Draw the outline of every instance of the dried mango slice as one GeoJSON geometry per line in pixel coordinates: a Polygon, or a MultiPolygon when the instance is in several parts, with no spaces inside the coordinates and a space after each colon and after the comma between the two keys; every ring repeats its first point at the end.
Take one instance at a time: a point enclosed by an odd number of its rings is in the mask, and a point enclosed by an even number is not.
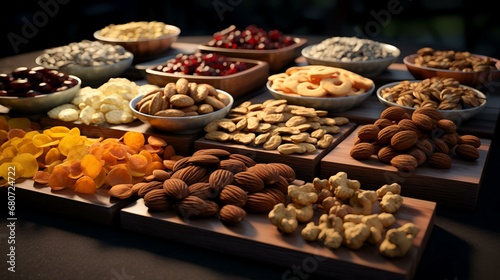
{"type": "Polygon", "coordinates": [[[23,178],[29,178],[33,177],[33,176],[38,169],[38,162],[35,156],[29,153],[21,153],[17,155],[12,159],[12,163],[17,163],[16,162],[20,164],[24,167],[24,171],[21,176],[23,178]]]}
{"type": "Polygon", "coordinates": [[[36,158],[37,158],[43,154],[44,150],[42,147],[36,147],[32,142],[28,142],[21,145],[18,149],[18,153],[27,153],[31,154],[36,158]]]}
{"type": "Polygon", "coordinates": [[[50,148],[45,155],[44,163],[47,165],[48,165],[60,159],[61,157],[60,151],[56,148],[50,148]]]}
{"type": "Polygon", "coordinates": [[[33,136],[32,140],[33,144],[37,147],[45,147],[57,145],[59,142],[59,140],[55,140],[51,137],[45,134],[38,134],[34,136],[33,136]]]}
{"type": "Polygon", "coordinates": [[[108,185],[112,186],[123,183],[128,184],[132,183],[132,176],[127,168],[123,167],[115,167],[108,172],[106,177],[106,181],[108,185]]]}
{"type": "Polygon", "coordinates": [[[83,140],[80,136],[68,134],[62,138],[58,144],[58,148],[60,151],[62,155],[67,156],[72,149],[75,149],[75,147],[81,146],[85,145],[83,140]]]}
{"type": "Polygon", "coordinates": [[[17,155],[17,149],[13,146],[7,146],[9,147],[5,147],[2,151],[2,155],[3,157],[11,159],[12,158],[16,155],[17,155]]]}
{"type": "Polygon", "coordinates": [[[54,126],[52,127],[47,129],[43,131],[43,134],[45,134],[49,136],[54,140],[61,139],[69,134],[70,130],[68,127],[62,126],[54,126]]]}
{"type": "Polygon", "coordinates": [[[101,173],[102,168],[102,164],[101,161],[94,155],[92,154],[88,154],[83,157],[81,161],[81,165],[82,171],[84,175],[94,179],[101,173]]]}
{"type": "Polygon", "coordinates": [[[79,145],[72,148],[66,156],[67,158],[67,160],[73,161],[77,161],[82,159],[87,153],[88,155],[88,146],[81,144],[83,145],[79,145]]]}
{"type": "Polygon", "coordinates": [[[24,168],[21,163],[17,162],[5,162],[0,165],[0,177],[1,177],[7,180],[16,179],[21,178],[24,172],[24,168]]]}
{"type": "Polygon", "coordinates": [[[70,129],[68,133],[68,134],[78,136],[82,135],[81,134],[81,132],[79,128],[78,127],[74,127],[70,129]]]}
{"type": "Polygon", "coordinates": [[[123,136],[123,143],[129,147],[133,148],[137,151],[143,146],[145,145],[145,141],[146,141],[144,134],[139,132],[131,131],[127,131],[123,136]]]}
{"type": "Polygon", "coordinates": [[[75,192],[79,193],[88,194],[94,194],[96,191],[96,185],[93,178],[91,178],[87,176],[83,176],[79,178],[78,178],[75,183],[73,187],[75,192]]]}
{"type": "Polygon", "coordinates": [[[33,131],[26,131],[26,133],[23,138],[27,139],[31,139],[36,135],[40,134],[41,133],[35,130],[31,130],[33,131]]]}
{"type": "Polygon", "coordinates": [[[31,123],[30,119],[22,117],[15,117],[7,120],[7,124],[8,124],[10,130],[15,129],[20,129],[24,130],[30,128],[31,124],[31,123]]]}
{"type": "Polygon", "coordinates": [[[159,137],[151,135],[147,139],[147,143],[153,146],[159,147],[163,147],[167,146],[167,142],[163,139],[159,137]]]}
{"type": "Polygon", "coordinates": [[[33,181],[39,184],[47,185],[49,181],[50,173],[46,171],[42,171],[40,170],[36,172],[32,178],[33,181]]]}
{"type": "Polygon", "coordinates": [[[50,174],[48,181],[48,184],[51,189],[57,191],[57,190],[61,190],[65,188],[70,186],[71,182],[71,180],[69,177],[69,172],[66,166],[60,164],[55,166],[50,174]]]}

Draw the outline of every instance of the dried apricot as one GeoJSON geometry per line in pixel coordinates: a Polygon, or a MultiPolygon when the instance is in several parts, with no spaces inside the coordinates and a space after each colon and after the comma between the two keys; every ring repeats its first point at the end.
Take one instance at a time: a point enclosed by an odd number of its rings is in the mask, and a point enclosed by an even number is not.
{"type": "Polygon", "coordinates": [[[79,178],[78,178],[75,183],[73,188],[75,192],[79,193],[88,194],[94,194],[96,191],[96,184],[93,178],[91,178],[87,176],[83,176],[79,178]]]}
{"type": "Polygon", "coordinates": [[[123,183],[127,184],[132,183],[132,176],[127,168],[122,166],[123,167],[115,167],[110,170],[107,174],[106,179],[107,184],[111,186],[115,186],[114,185],[123,183]]]}
{"type": "Polygon", "coordinates": [[[50,173],[46,171],[42,171],[40,170],[36,172],[32,178],[33,181],[39,184],[44,184],[44,185],[48,184],[50,175],[50,173]]]}
{"type": "Polygon", "coordinates": [[[92,154],[88,154],[82,157],[81,163],[82,173],[87,176],[94,179],[101,173],[102,168],[102,164],[101,161],[94,155],[92,154]]]}
{"type": "Polygon", "coordinates": [[[61,190],[71,185],[71,180],[69,177],[69,172],[66,166],[60,164],[60,165],[55,166],[50,174],[48,181],[48,183],[49,187],[53,190],[61,190]]]}
{"type": "Polygon", "coordinates": [[[128,146],[133,148],[138,151],[141,147],[145,145],[145,137],[143,133],[132,131],[127,131],[123,136],[123,143],[128,146]]]}
{"type": "Polygon", "coordinates": [[[12,163],[17,163],[16,162],[20,164],[24,167],[24,171],[21,176],[23,178],[29,178],[33,177],[33,176],[38,169],[38,162],[35,156],[29,153],[21,153],[17,155],[12,159],[12,163]]]}
{"type": "Polygon", "coordinates": [[[55,140],[51,137],[46,134],[36,134],[38,135],[34,135],[32,139],[33,145],[37,147],[45,147],[57,145],[59,142],[59,140],[55,140]]]}
{"type": "Polygon", "coordinates": [[[15,162],[5,162],[0,165],[0,177],[1,177],[8,180],[11,179],[16,179],[21,178],[24,172],[24,168],[21,163],[15,162]]]}

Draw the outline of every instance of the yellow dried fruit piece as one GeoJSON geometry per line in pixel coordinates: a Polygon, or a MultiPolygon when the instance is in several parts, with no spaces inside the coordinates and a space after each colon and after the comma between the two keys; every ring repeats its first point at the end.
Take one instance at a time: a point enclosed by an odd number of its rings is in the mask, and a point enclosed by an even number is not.
{"type": "Polygon", "coordinates": [[[11,179],[16,179],[21,178],[24,172],[24,168],[21,163],[17,162],[5,162],[0,165],[0,177],[1,177],[8,180],[11,179]]]}
{"type": "Polygon", "coordinates": [[[21,153],[17,155],[12,159],[13,164],[14,163],[18,162],[17,163],[21,164],[24,168],[24,170],[21,176],[23,178],[29,178],[33,177],[33,176],[38,169],[39,167],[37,159],[35,156],[29,153],[21,153]]]}
{"type": "Polygon", "coordinates": [[[144,134],[139,132],[131,131],[127,131],[123,136],[123,143],[129,147],[134,148],[132,149],[138,150],[143,146],[145,145],[145,141],[146,141],[144,134]]]}
{"type": "Polygon", "coordinates": [[[81,164],[82,172],[84,175],[94,179],[100,174],[103,166],[101,162],[95,155],[91,154],[88,154],[82,157],[81,164]]]}
{"type": "Polygon", "coordinates": [[[69,172],[66,166],[60,164],[55,166],[50,174],[48,181],[48,183],[49,187],[53,190],[61,190],[71,185],[71,180],[69,177],[69,172]]]}
{"type": "Polygon", "coordinates": [[[69,173],[69,177],[72,179],[77,179],[83,176],[82,168],[80,162],[81,161],[74,161],[70,163],[66,162],[65,163],[68,169],[69,173]]]}
{"type": "Polygon", "coordinates": [[[48,184],[50,175],[50,173],[46,171],[42,171],[38,170],[40,171],[35,172],[34,176],[32,178],[33,181],[39,184],[44,184],[44,185],[48,184]]]}
{"type": "Polygon", "coordinates": [[[55,140],[51,137],[46,134],[38,134],[34,136],[33,136],[32,140],[33,144],[37,147],[45,147],[57,145],[59,142],[59,140],[55,140]]]}
{"type": "Polygon", "coordinates": [[[25,129],[30,128],[31,124],[31,122],[28,118],[20,117],[14,117],[16,118],[11,118],[7,120],[7,124],[8,124],[10,130],[15,129],[25,129]]]}
{"type": "Polygon", "coordinates": [[[75,192],[79,193],[88,194],[94,194],[96,191],[96,185],[93,178],[91,178],[87,176],[83,176],[79,178],[78,178],[75,183],[73,188],[75,192]]]}
{"type": "Polygon", "coordinates": [[[60,159],[61,155],[59,150],[56,148],[50,148],[45,155],[45,159],[44,160],[45,164],[48,165],[60,159]]]}
{"type": "Polygon", "coordinates": [[[123,184],[128,184],[132,183],[132,176],[127,168],[122,166],[123,167],[115,167],[108,172],[106,177],[106,181],[108,185],[113,186],[115,185],[125,183],[123,184]]]}
{"type": "Polygon", "coordinates": [[[72,135],[68,134],[62,138],[58,144],[58,147],[62,155],[67,156],[72,149],[74,149],[79,146],[83,146],[84,145],[84,141],[83,140],[80,136],[72,135]]]}
{"type": "Polygon", "coordinates": [[[76,146],[72,149],[69,152],[66,156],[67,158],[66,160],[74,161],[78,161],[82,159],[87,153],[88,155],[88,146],[87,146],[83,144],[82,145],[76,146]]]}
{"type": "Polygon", "coordinates": [[[36,158],[37,158],[43,154],[44,150],[42,147],[36,147],[32,142],[28,142],[21,145],[18,149],[18,153],[27,153],[31,154],[36,158]]]}
{"type": "Polygon", "coordinates": [[[34,130],[30,131],[27,131],[25,135],[24,136],[25,139],[33,139],[34,136],[40,134],[38,131],[34,130]]]}
{"type": "Polygon", "coordinates": [[[107,171],[103,168],[101,168],[101,171],[95,179],[94,177],[94,181],[96,185],[96,188],[99,188],[104,185],[106,181],[107,171]]]}
{"type": "Polygon", "coordinates": [[[16,155],[17,155],[17,149],[13,146],[7,146],[9,147],[5,147],[2,151],[2,155],[3,157],[11,159],[12,158],[16,155]]]}

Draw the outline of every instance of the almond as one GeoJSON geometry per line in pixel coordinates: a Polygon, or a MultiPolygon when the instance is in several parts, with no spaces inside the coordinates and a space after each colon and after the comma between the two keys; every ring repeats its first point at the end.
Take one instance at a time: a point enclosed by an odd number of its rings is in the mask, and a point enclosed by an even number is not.
{"type": "Polygon", "coordinates": [[[268,163],[268,165],[271,165],[278,169],[278,171],[280,174],[282,176],[290,183],[294,181],[296,178],[296,174],[293,168],[288,165],[284,163],[274,162],[270,162],[272,163],[268,163]]]}
{"type": "Polygon", "coordinates": [[[139,197],[143,197],[150,191],[156,189],[161,189],[163,184],[163,182],[155,181],[151,181],[144,185],[140,187],[140,188],[137,193],[137,194],[139,197]]]}
{"type": "Polygon", "coordinates": [[[458,144],[460,136],[456,133],[446,133],[439,137],[439,138],[445,142],[448,146],[450,149],[454,147],[458,144]]]}
{"type": "Polygon", "coordinates": [[[377,125],[373,124],[367,124],[362,126],[361,126],[358,131],[357,136],[361,141],[367,142],[371,142],[377,140],[378,132],[379,134],[380,129],[377,125]]]}
{"type": "Polygon", "coordinates": [[[164,181],[163,184],[163,189],[167,196],[174,199],[179,200],[184,198],[188,196],[189,194],[189,188],[187,184],[182,180],[174,178],[170,178],[170,179],[164,181]]]}
{"type": "Polygon", "coordinates": [[[374,153],[374,147],[371,143],[361,142],[362,143],[355,144],[352,148],[350,152],[350,156],[355,159],[360,160],[362,160],[370,158],[374,153]]]}
{"type": "Polygon", "coordinates": [[[246,170],[247,168],[247,166],[242,162],[238,160],[234,159],[224,159],[219,162],[219,164],[218,168],[223,169],[229,170],[235,174],[246,170]]]}
{"type": "Polygon", "coordinates": [[[225,205],[220,209],[219,214],[219,218],[222,223],[226,225],[231,225],[229,226],[235,225],[241,222],[246,216],[246,211],[242,208],[240,206],[232,205],[225,205]]]}
{"type": "Polygon", "coordinates": [[[276,198],[272,195],[268,193],[260,192],[254,192],[256,193],[252,193],[248,194],[248,199],[246,204],[244,208],[247,212],[256,213],[267,213],[272,210],[274,206],[276,203],[276,198]]]}
{"type": "Polygon", "coordinates": [[[461,135],[458,140],[458,144],[468,144],[474,146],[472,147],[478,148],[481,146],[481,142],[480,138],[474,135],[461,135]]]}
{"type": "Polygon", "coordinates": [[[400,154],[401,153],[395,150],[390,146],[385,146],[381,148],[380,149],[377,154],[377,158],[380,159],[378,160],[384,163],[390,163],[390,162],[395,156],[400,154]]]}
{"type": "Polygon", "coordinates": [[[386,145],[390,144],[391,139],[393,136],[395,134],[400,131],[401,131],[401,129],[398,124],[394,124],[381,129],[377,136],[377,143],[379,143],[381,145],[386,145]]]}
{"type": "Polygon", "coordinates": [[[215,169],[209,176],[208,181],[211,187],[216,190],[221,190],[226,186],[232,183],[234,179],[234,175],[231,171],[224,169],[215,169]]]}
{"type": "Polygon", "coordinates": [[[424,107],[420,107],[416,109],[413,113],[413,115],[418,114],[422,114],[427,116],[434,120],[436,122],[444,117],[442,115],[437,109],[431,107],[425,106],[424,107]]]}
{"type": "Polygon", "coordinates": [[[160,169],[156,169],[152,171],[152,175],[154,176],[155,180],[160,181],[164,181],[170,178],[171,176],[171,175],[168,171],[160,169]]]}
{"type": "Polygon", "coordinates": [[[399,121],[398,124],[402,131],[403,130],[410,130],[415,131],[419,136],[423,133],[421,131],[414,122],[410,119],[403,119],[399,121]]]}
{"type": "Polygon", "coordinates": [[[427,158],[427,157],[426,153],[421,150],[421,149],[414,147],[407,151],[407,155],[408,154],[414,157],[417,161],[419,166],[426,162],[427,158]]]}
{"type": "Polygon", "coordinates": [[[191,164],[200,165],[215,165],[219,163],[220,162],[220,158],[214,155],[205,154],[203,155],[195,155],[190,157],[187,161],[187,163],[191,164]]]}
{"type": "Polygon", "coordinates": [[[149,210],[154,211],[163,211],[167,210],[171,207],[171,203],[163,189],[155,189],[147,193],[144,197],[144,203],[146,207],[148,207],[149,210]]]}
{"type": "Polygon", "coordinates": [[[479,158],[481,156],[480,155],[477,149],[473,146],[469,144],[458,144],[455,148],[455,153],[459,158],[464,159],[469,161],[473,161],[479,158]]]}
{"type": "Polygon", "coordinates": [[[431,141],[427,139],[421,138],[416,142],[415,147],[419,148],[421,150],[428,156],[434,152],[434,146],[431,141]]]}
{"type": "Polygon", "coordinates": [[[451,166],[452,162],[451,157],[447,154],[439,152],[435,152],[428,157],[427,162],[429,165],[435,168],[445,169],[449,169],[451,166]]]}
{"type": "Polygon", "coordinates": [[[380,128],[378,129],[383,129],[383,128],[393,124],[393,122],[391,120],[383,118],[380,118],[376,120],[373,124],[378,126],[380,128]]]}
{"type": "Polygon", "coordinates": [[[253,173],[247,171],[243,171],[236,174],[234,176],[233,184],[238,186],[244,190],[251,193],[256,192],[258,192],[264,189],[265,185],[262,179],[253,173]]]}
{"type": "Polygon", "coordinates": [[[113,197],[115,197],[121,199],[126,199],[130,197],[134,194],[132,190],[132,184],[128,184],[124,183],[125,184],[118,184],[113,186],[108,190],[108,194],[113,197]]]}
{"type": "Polygon", "coordinates": [[[391,145],[395,150],[402,151],[410,148],[416,143],[418,139],[418,135],[415,131],[411,130],[402,130],[404,131],[400,131],[393,135],[391,139],[391,145]]]}
{"type": "Polygon", "coordinates": [[[189,185],[189,195],[196,196],[202,199],[212,199],[216,198],[219,194],[219,190],[212,187],[211,187],[210,183],[206,182],[199,182],[191,185],[189,185]]]}
{"type": "Polygon", "coordinates": [[[219,195],[219,201],[223,204],[228,204],[235,205],[240,207],[244,207],[246,203],[248,198],[247,194],[244,190],[237,186],[233,185],[226,185],[221,191],[219,195]]]}
{"type": "Polygon", "coordinates": [[[441,119],[437,121],[437,127],[443,130],[444,133],[455,133],[457,129],[457,127],[455,123],[451,120],[447,119],[441,119]]]}
{"type": "Polygon", "coordinates": [[[386,108],[381,112],[380,117],[381,118],[387,119],[391,121],[395,121],[397,122],[401,120],[401,119],[408,118],[408,114],[406,110],[400,107],[395,106],[391,106],[386,108]]]}
{"type": "Polygon", "coordinates": [[[175,161],[175,162],[171,170],[173,171],[171,172],[175,172],[189,165],[188,160],[191,158],[189,157],[185,157],[175,161]]]}
{"type": "Polygon", "coordinates": [[[285,194],[289,193],[288,192],[288,187],[290,184],[287,179],[283,176],[281,176],[280,174],[279,179],[276,183],[272,185],[272,187],[277,189],[281,191],[285,194]]]}
{"type": "Polygon", "coordinates": [[[409,172],[414,171],[417,166],[418,166],[418,162],[415,157],[412,156],[408,154],[399,154],[391,159],[390,163],[392,163],[390,164],[399,170],[397,171],[405,172],[409,172]]]}
{"type": "Polygon", "coordinates": [[[222,159],[228,158],[231,154],[229,151],[223,149],[215,148],[208,148],[206,149],[201,149],[196,151],[191,155],[194,156],[204,154],[214,155],[222,159]]]}
{"type": "Polygon", "coordinates": [[[184,219],[195,218],[200,218],[209,217],[214,215],[218,213],[219,208],[218,208],[217,204],[211,201],[202,199],[196,196],[189,195],[183,199],[174,204],[174,208],[179,216],[184,219]]]}
{"type": "Polygon", "coordinates": [[[450,152],[450,150],[448,146],[444,141],[439,138],[435,138],[431,140],[434,145],[434,150],[435,152],[439,152],[447,154],[451,153],[450,152]]]}
{"type": "Polygon", "coordinates": [[[241,154],[234,153],[230,155],[229,158],[232,159],[240,160],[242,162],[248,167],[254,166],[256,163],[254,159],[253,159],[249,156],[241,154]]]}
{"type": "Polygon", "coordinates": [[[416,114],[414,113],[411,118],[412,120],[418,128],[425,131],[429,131],[433,129],[435,125],[435,123],[437,122],[427,115],[423,114],[416,114]]]}
{"type": "Polygon", "coordinates": [[[272,165],[270,165],[263,163],[257,163],[257,164],[253,166],[248,168],[247,171],[255,174],[267,185],[271,185],[275,183],[279,180],[279,176],[280,176],[279,170],[272,165]]]}
{"type": "Polygon", "coordinates": [[[191,165],[190,165],[174,172],[171,176],[171,178],[174,178],[179,179],[183,181],[188,185],[190,185],[197,182],[203,181],[203,179],[207,173],[207,168],[203,166],[191,165]]]}

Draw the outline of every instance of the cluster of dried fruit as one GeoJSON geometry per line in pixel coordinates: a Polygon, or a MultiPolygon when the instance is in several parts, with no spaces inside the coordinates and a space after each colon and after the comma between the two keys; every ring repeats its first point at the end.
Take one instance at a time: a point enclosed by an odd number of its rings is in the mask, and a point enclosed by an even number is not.
{"type": "Polygon", "coordinates": [[[225,118],[212,121],[205,126],[205,139],[223,142],[230,141],[246,145],[252,145],[268,150],[278,150],[282,155],[294,154],[313,153],[317,148],[324,149],[329,147],[333,141],[333,134],[340,133],[340,126],[347,124],[349,120],[344,117],[331,118],[327,116],[328,112],[302,106],[287,104],[286,100],[278,100],[270,99],[262,103],[254,103],[247,101],[232,109],[225,118]]]}
{"type": "Polygon", "coordinates": [[[135,195],[143,198],[146,206],[152,211],[166,211],[172,208],[182,219],[212,217],[218,214],[221,221],[229,226],[239,223],[246,217],[246,213],[262,213],[270,211],[276,203],[285,202],[288,185],[295,180],[295,171],[287,165],[282,163],[257,163],[251,158],[241,154],[231,153],[225,150],[213,148],[198,150],[191,155],[172,162],[166,170],[155,171],[143,181],[133,184],[112,186],[109,194],[123,199],[135,195]]]}
{"type": "Polygon", "coordinates": [[[149,115],[169,117],[176,117],[193,116],[207,114],[221,109],[229,105],[230,101],[229,96],[217,91],[214,87],[208,84],[198,84],[195,82],[189,82],[186,78],[181,78],[174,82],[167,83],[164,88],[158,89],[145,94],[141,100],[136,105],[135,109],[140,112],[149,115]]]}
{"type": "Polygon", "coordinates": [[[357,132],[357,139],[350,152],[351,157],[361,160],[367,159],[375,155],[382,162],[391,164],[400,171],[407,172],[413,171],[416,167],[426,163],[430,166],[443,169],[450,169],[452,162],[452,155],[465,160],[473,161],[479,158],[478,148],[482,145],[480,139],[473,135],[459,135],[455,123],[449,119],[443,118],[440,112],[436,109],[428,107],[423,107],[416,110],[410,115],[402,107],[389,107],[380,113],[380,118],[372,124],[363,125],[357,132]]]}

